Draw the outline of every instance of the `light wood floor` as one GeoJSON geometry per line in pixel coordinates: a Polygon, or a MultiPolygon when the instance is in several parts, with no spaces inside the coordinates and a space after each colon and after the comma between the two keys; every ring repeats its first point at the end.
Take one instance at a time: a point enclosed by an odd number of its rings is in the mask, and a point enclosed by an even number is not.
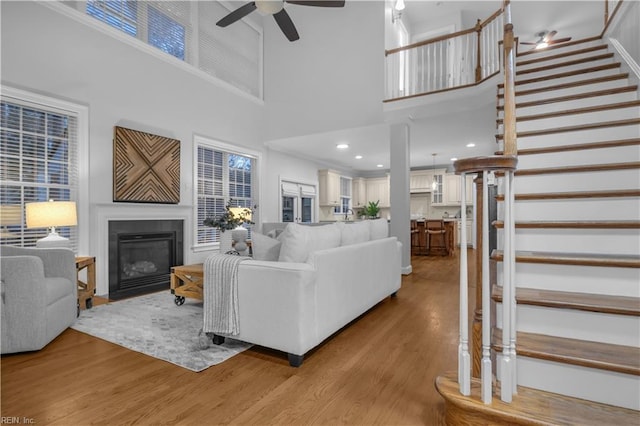
{"type": "Polygon", "coordinates": [[[436,376],[442,372],[455,370],[457,349],[458,257],[413,257],[413,273],[405,277],[397,298],[387,299],[307,355],[301,368],[290,367],[284,354],[262,348],[253,348],[217,366],[196,373],[69,329],[39,352],[4,356],[1,360],[1,415],[31,418],[39,425],[137,424],[198,425],[228,424],[335,425],[443,425],[443,402],[433,386],[436,376]]]}

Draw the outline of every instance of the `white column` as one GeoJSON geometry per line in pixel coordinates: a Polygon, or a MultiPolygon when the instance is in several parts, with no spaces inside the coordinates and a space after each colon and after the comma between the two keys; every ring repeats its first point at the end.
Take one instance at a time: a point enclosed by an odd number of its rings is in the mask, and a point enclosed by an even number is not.
{"type": "Polygon", "coordinates": [[[467,253],[466,222],[466,173],[461,173],[461,211],[460,254],[460,291],[459,322],[460,331],[458,353],[458,380],[461,394],[466,396],[470,395],[471,369],[471,365],[468,342],[469,338],[468,309],[469,311],[468,296],[468,276],[467,253]]]}
{"type": "Polygon", "coordinates": [[[411,260],[410,221],[410,200],[409,177],[410,164],[409,160],[410,150],[410,138],[409,125],[405,123],[397,123],[390,125],[390,198],[391,210],[390,235],[396,236],[402,244],[402,257],[401,262],[403,274],[408,274],[412,272],[411,260]]]}
{"type": "Polygon", "coordinates": [[[509,201],[511,196],[511,171],[506,171],[504,178],[504,225],[503,234],[504,238],[503,257],[503,305],[502,328],[502,345],[501,368],[501,400],[509,403],[512,401],[513,385],[513,374],[512,376],[513,365],[510,351],[511,337],[511,317],[512,309],[511,307],[512,295],[511,269],[512,243],[510,230],[512,217],[512,206],[509,201]]]}

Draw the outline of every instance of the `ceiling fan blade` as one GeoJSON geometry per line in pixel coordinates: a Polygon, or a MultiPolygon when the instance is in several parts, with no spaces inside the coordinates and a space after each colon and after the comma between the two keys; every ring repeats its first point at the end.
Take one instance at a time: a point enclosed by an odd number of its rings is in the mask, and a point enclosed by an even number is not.
{"type": "Polygon", "coordinates": [[[535,42],[520,42],[521,45],[536,45],[539,43],[535,42]]]}
{"type": "Polygon", "coordinates": [[[306,6],[325,7],[344,7],[346,1],[334,0],[285,0],[287,3],[306,6]]]}
{"type": "Polygon", "coordinates": [[[218,21],[216,25],[221,27],[225,27],[241,19],[246,16],[257,8],[254,0],[253,2],[248,3],[233,11],[218,21]]]}
{"type": "Polygon", "coordinates": [[[282,31],[285,35],[289,41],[294,41],[299,39],[299,35],[289,15],[284,8],[281,11],[273,15],[274,18],[282,31]]]}
{"type": "Polygon", "coordinates": [[[545,36],[544,36],[543,40],[547,42],[548,42],[558,33],[556,32],[558,31],[554,30],[550,32],[545,36]]]}
{"type": "Polygon", "coordinates": [[[548,44],[557,44],[567,42],[571,40],[571,37],[564,37],[566,38],[562,38],[554,40],[549,41],[548,44]]]}

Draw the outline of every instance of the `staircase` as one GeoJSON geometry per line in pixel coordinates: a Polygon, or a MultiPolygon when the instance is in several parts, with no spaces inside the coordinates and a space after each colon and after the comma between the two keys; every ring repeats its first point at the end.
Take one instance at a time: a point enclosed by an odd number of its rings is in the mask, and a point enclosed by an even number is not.
{"type": "MultiPolygon", "coordinates": [[[[439,377],[437,385],[447,402],[448,418],[471,423],[540,424],[640,424],[640,235],[640,105],[638,87],[629,83],[628,77],[602,40],[597,37],[520,53],[516,61],[516,117],[518,164],[514,178],[517,324],[517,373],[518,393],[509,405],[494,398],[493,404],[483,405],[478,395],[478,382],[472,382],[472,396],[454,395],[445,394],[456,377],[439,377]]],[[[504,197],[498,195],[498,249],[492,253],[492,295],[496,314],[491,349],[501,356],[502,267],[501,236],[504,197]]],[[[502,142],[502,83],[498,88],[497,142],[502,142]]]]}

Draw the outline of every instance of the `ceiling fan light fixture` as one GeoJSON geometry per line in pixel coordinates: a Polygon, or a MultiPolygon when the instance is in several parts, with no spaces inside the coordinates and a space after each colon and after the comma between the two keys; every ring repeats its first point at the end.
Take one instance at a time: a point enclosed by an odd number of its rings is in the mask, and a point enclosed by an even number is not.
{"type": "Polygon", "coordinates": [[[273,15],[281,11],[284,7],[284,0],[255,0],[256,7],[259,12],[265,15],[273,15]]]}
{"type": "Polygon", "coordinates": [[[548,47],[549,44],[547,42],[543,41],[539,43],[538,43],[535,48],[538,49],[543,49],[547,47],[548,47]]]}
{"type": "Polygon", "coordinates": [[[405,4],[404,0],[396,0],[396,2],[394,6],[394,9],[398,11],[401,11],[405,9],[405,4]]]}

